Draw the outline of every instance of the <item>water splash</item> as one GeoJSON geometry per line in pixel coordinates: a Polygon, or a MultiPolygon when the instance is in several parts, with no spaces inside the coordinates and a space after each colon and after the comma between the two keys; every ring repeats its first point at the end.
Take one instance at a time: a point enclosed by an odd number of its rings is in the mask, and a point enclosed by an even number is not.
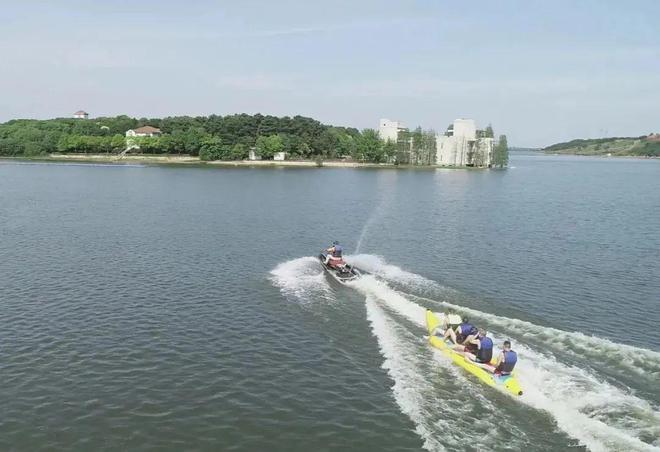
{"type": "Polygon", "coordinates": [[[453,294],[459,294],[455,290],[441,285],[420,275],[406,271],[395,265],[387,263],[382,257],[366,254],[347,257],[356,266],[373,274],[387,282],[411,291],[405,293],[406,296],[435,307],[450,309],[487,322],[489,327],[494,327],[508,332],[515,331],[520,337],[532,337],[538,341],[550,344],[554,347],[577,358],[586,356],[598,360],[605,356],[617,361],[628,372],[632,372],[643,378],[653,381],[660,379],[660,353],[646,349],[614,342],[609,339],[537,325],[527,321],[505,317],[457,305],[446,300],[453,294]]]}
{"type": "Polygon", "coordinates": [[[334,294],[316,258],[309,256],[284,262],[276,266],[270,273],[270,279],[275,286],[279,288],[283,295],[288,299],[296,301],[304,304],[312,303],[319,300],[334,301],[335,299],[334,294]]]}
{"type": "Polygon", "coordinates": [[[359,253],[364,240],[367,236],[368,233],[378,219],[382,218],[385,212],[388,202],[391,198],[393,185],[389,183],[389,178],[396,177],[396,172],[391,173],[382,173],[378,185],[379,200],[376,206],[362,228],[356,247],[355,252],[359,253]]]}
{"type": "MultiPolygon", "coordinates": [[[[660,444],[660,415],[656,406],[636,396],[628,389],[612,385],[588,370],[557,361],[555,357],[518,342],[516,347],[521,359],[516,371],[526,392],[520,400],[531,407],[543,410],[551,414],[560,428],[566,433],[594,451],[621,450],[655,450],[660,444]]],[[[367,296],[381,300],[390,309],[420,328],[425,326],[425,308],[409,300],[405,295],[393,289],[386,283],[371,275],[366,275],[352,285],[367,296]]],[[[400,275],[409,282],[420,283],[424,278],[391,268],[382,269],[372,268],[375,274],[400,275]]],[[[531,326],[529,333],[548,334],[543,327],[524,322],[525,326],[531,326]]],[[[452,305],[455,309],[461,309],[477,316],[489,317],[493,315],[452,305]]],[[[512,323],[522,321],[493,316],[510,328],[512,323]]],[[[606,347],[617,349],[630,347],[610,342],[606,347]]],[[[495,343],[501,343],[504,338],[492,333],[495,343]]],[[[655,352],[647,351],[652,359],[656,359],[655,352]]],[[[585,337],[579,338],[595,341],[599,339],[585,337]]],[[[562,332],[567,335],[578,334],[562,332]]]]}
{"type": "Polygon", "coordinates": [[[412,420],[425,449],[435,451],[462,449],[467,443],[476,450],[489,450],[494,442],[503,441],[506,436],[508,446],[523,449],[526,434],[518,429],[514,420],[500,410],[483,395],[480,388],[473,389],[448,361],[433,349],[429,348],[425,340],[404,327],[381,307],[376,297],[366,296],[367,318],[377,339],[381,353],[385,359],[382,366],[393,380],[392,393],[402,412],[412,420]],[[478,417],[474,416],[475,411],[483,414],[478,417]]]}
{"type": "Polygon", "coordinates": [[[423,447],[429,450],[445,450],[435,438],[435,432],[433,426],[422,407],[424,402],[424,393],[432,391],[427,379],[423,378],[415,362],[415,352],[406,346],[406,342],[400,338],[392,323],[370,296],[366,298],[367,318],[371,324],[372,330],[378,341],[379,347],[385,359],[382,366],[388,373],[394,382],[392,389],[396,401],[402,412],[414,422],[416,431],[424,442],[423,447]]]}

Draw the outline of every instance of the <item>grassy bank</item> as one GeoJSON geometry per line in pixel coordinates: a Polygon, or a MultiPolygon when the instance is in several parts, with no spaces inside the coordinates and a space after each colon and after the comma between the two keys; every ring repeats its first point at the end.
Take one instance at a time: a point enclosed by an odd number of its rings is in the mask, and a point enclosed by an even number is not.
{"type": "Polygon", "coordinates": [[[624,156],[647,157],[660,157],[660,142],[647,141],[645,137],[615,137],[613,138],[587,139],[573,140],[569,142],[559,143],[549,146],[543,149],[544,153],[581,155],[592,156],[624,156]]]}

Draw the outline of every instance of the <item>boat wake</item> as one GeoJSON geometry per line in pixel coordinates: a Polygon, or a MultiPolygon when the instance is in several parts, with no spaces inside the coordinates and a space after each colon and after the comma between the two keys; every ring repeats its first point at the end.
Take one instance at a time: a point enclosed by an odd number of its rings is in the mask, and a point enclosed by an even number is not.
{"type": "Polygon", "coordinates": [[[317,258],[313,257],[303,257],[296,259],[281,263],[270,272],[270,279],[273,284],[280,289],[281,293],[288,299],[304,304],[315,303],[319,301],[336,301],[335,296],[324,274],[323,270],[320,266],[317,258]]]}
{"type": "MultiPolygon", "coordinates": [[[[377,256],[358,255],[346,258],[349,262],[370,273],[347,285],[365,296],[367,317],[384,359],[383,366],[393,380],[393,395],[402,412],[413,421],[426,449],[456,448],[468,443],[479,449],[490,449],[499,436],[515,449],[529,446],[530,439],[519,419],[531,416],[526,411],[548,413],[562,432],[568,447],[571,438],[593,451],[628,450],[640,451],[660,450],[660,416],[657,398],[644,396],[644,388],[657,381],[660,369],[660,354],[650,351],[572,332],[563,331],[464,307],[454,303],[456,291],[390,264],[377,256]],[[505,338],[511,338],[520,357],[516,373],[525,393],[515,400],[479,383],[429,346],[424,337],[426,308],[440,310],[448,308],[469,314],[471,318],[488,329],[497,347],[505,338]],[[615,375],[635,372],[635,379],[642,387],[622,383],[615,375]],[[609,356],[605,373],[602,357],[609,356]]],[[[320,270],[297,272],[315,258],[302,258],[279,265],[272,273],[274,282],[286,296],[305,301],[321,295],[330,300],[332,290],[320,270]]]]}

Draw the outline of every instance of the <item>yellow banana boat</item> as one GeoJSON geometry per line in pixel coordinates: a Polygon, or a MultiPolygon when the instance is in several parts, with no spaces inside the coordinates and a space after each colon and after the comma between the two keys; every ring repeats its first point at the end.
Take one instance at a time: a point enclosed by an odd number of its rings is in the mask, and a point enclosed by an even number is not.
{"type": "MultiPolygon", "coordinates": [[[[447,356],[451,358],[453,362],[478,378],[482,381],[490,386],[499,387],[516,396],[521,396],[523,392],[513,372],[511,375],[500,375],[494,374],[484,369],[460,353],[453,350],[451,341],[442,338],[434,335],[434,330],[442,325],[438,318],[431,310],[427,310],[426,315],[426,319],[430,344],[442,351],[447,356]]],[[[496,358],[494,357],[490,364],[494,364],[496,358]]]]}

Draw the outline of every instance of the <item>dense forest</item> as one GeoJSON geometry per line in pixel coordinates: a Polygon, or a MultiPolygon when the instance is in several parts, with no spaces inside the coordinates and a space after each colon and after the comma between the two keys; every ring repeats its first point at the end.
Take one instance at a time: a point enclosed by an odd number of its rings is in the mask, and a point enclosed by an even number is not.
{"type": "Polygon", "coordinates": [[[300,116],[290,117],[278,117],[267,115],[236,114],[227,116],[216,115],[195,117],[188,116],[138,119],[125,116],[80,119],[64,118],[44,120],[12,120],[0,125],[0,156],[36,156],[57,153],[120,153],[126,149],[125,131],[149,124],[162,130],[162,136],[138,138],[139,154],[186,154],[198,156],[203,160],[234,160],[247,158],[250,149],[254,149],[263,158],[271,158],[275,152],[286,151],[290,158],[315,159],[326,159],[350,157],[358,161],[427,164],[433,163],[435,151],[435,133],[418,128],[398,143],[386,143],[379,139],[377,131],[370,129],[361,130],[325,125],[314,119],[300,116]]]}

